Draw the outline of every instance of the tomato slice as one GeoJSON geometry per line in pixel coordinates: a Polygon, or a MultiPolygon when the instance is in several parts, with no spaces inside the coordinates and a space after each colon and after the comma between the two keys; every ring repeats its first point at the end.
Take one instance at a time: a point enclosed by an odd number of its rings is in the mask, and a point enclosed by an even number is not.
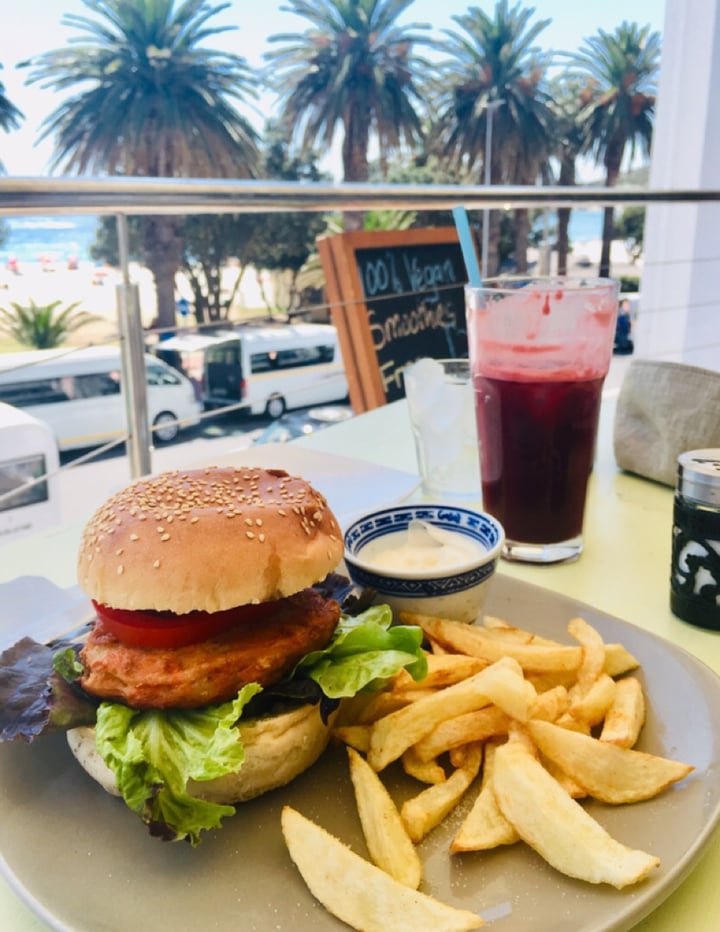
{"type": "Polygon", "coordinates": [[[149,648],[175,648],[185,646],[208,639],[236,625],[259,620],[277,610],[277,603],[272,602],[253,605],[246,605],[213,613],[197,610],[182,615],[169,612],[124,610],[110,607],[92,600],[99,623],[125,645],[149,648]]]}

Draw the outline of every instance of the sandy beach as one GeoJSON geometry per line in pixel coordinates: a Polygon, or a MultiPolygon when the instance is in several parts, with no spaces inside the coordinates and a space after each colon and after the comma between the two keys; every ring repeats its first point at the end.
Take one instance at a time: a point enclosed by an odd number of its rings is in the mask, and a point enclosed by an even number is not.
{"type": "MultiPolygon", "coordinates": [[[[13,302],[27,306],[32,300],[38,305],[45,305],[57,300],[61,301],[60,310],[77,301],[77,310],[84,310],[98,316],[100,320],[83,328],[71,336],[69,343],[76,345],[111,340],[118,335],[117,310],[117,286],[121,281],[120,270],[109,268],[98,269],[93,263],[80,263],[76,270],[59,263],[49,267],[37,262],[22,263],[18,275],[6,269],[0,270],[0,307],[10,308],[13,302]]],[[[132,263],[130,270],[131,281],[138,285],[141,316],[144,326],[149,326],[155,317],[156,301],[152,276],[146,268],[132,263]]],[[[600,239],[576,244],[569,259],[568,271],[571,276],[596,274],[601,251],[600,239]]],[[[616,241],[612,244],[611,270],[614,277],[641,275],[642,259],[633,264],[623,243],[616,241]]],[[[262,303],[257,286],[255,272],[251,271],[243,280],[242,306],[261,307],[262,303]]],[[[540,271],[538,250],[529,250],[529,260],[536,263],[535,270],[540,271]]],[[[557,256],[553,251],[551,258],[550,274],[555,273],[557,256]]],[[[229,267],[224,271],[229,279],[238,273],[236,268],[229,267]]],[[[179,292],[189,298],[189,292],[179,279],[179,292]]]]}

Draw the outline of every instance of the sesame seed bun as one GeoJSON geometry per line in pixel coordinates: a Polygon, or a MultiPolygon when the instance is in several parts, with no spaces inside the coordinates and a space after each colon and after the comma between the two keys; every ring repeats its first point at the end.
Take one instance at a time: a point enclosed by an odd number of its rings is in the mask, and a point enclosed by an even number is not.
{"type": "MultiPolygon", "coordinates": [[[[241,720],[237,726],[245,751],[245,759],[239,771],[208,781],[199,782],[191,781],[187,788],[192,795],[216,803],[229,805],[246,801],[287,784],[315,763],[328,744],[331,723],[323,724],[317,705],[305,705],[290,711],[247,721],[241,720]]],[[[71,751],[86,772],[110,794],[120,796],[114,774],[107,766],[96,748],[94,727],[80,727],[68,731],[67,738],[71,751]]]]}
{"type": "Polygon", "coordinates": [[[284,598],[316,583],[338,567],[343,551],[341,530],[324,497],[302,478],[290,476],[283,470],[248,467],[211,467],[165,473],[138,480],[113,496],[97,510],[84,530],[78,561],[78,580],[85,593],[100,603],[120,609],[169,611],[180,614],[196,610],[215,612],[247,604],[284,598]]]}

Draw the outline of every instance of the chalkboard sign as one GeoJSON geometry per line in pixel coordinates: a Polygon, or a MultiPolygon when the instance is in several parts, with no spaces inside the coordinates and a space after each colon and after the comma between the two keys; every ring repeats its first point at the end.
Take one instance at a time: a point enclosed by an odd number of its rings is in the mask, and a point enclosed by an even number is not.
{"type": "Polygon", "coordinates": [[[348,378],[351,402],[358,413],[404,397],[402,370],[409,362],[424,356],[435,358],[462,358],[468,355],[463,288],[468,279],[455,228],[425,228],[414,230],[347,233],[319,240],[319,251],[324,270],[332,318],[338,332],[348,378]]]}

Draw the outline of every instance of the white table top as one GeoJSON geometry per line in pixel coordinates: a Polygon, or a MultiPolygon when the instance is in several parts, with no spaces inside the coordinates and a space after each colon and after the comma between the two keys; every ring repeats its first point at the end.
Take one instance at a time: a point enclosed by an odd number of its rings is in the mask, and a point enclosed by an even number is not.
{"type": "MultiPolygon", "coordinates": [[[[720,635],[694,627],[675,618],[669,610],[669,577],[673,494],[670,488],[617,471],[612,452],[612,421],[615,405],[607,398],[602,411],[597,461],[590,482],[585,525],[585,551],[577,562],[544,567],[502,563],[501,572],[580,600],[648,630],[688,650],[720,674],[720,635]]],[[[349,420],[296,442],[298,446],[354,458],[413,473],[417,470],[413,445],[404,402],[399,402],[349,420]]],[[[699,865],[677,890],[636,928],[653,932],[674,932],[679,928],[708,932],[715,931],[720,910],[720,833],[716,834],[699,865]]],[[[76,549],[83,520],[0,549],[0,583],[24,574],[40,572],[59,586],[73,585],[76,549]]],[[[0,879],[0,928],[9,932],[29,932],[46,928],[17,897],[5,880],[0,879]]]]}

